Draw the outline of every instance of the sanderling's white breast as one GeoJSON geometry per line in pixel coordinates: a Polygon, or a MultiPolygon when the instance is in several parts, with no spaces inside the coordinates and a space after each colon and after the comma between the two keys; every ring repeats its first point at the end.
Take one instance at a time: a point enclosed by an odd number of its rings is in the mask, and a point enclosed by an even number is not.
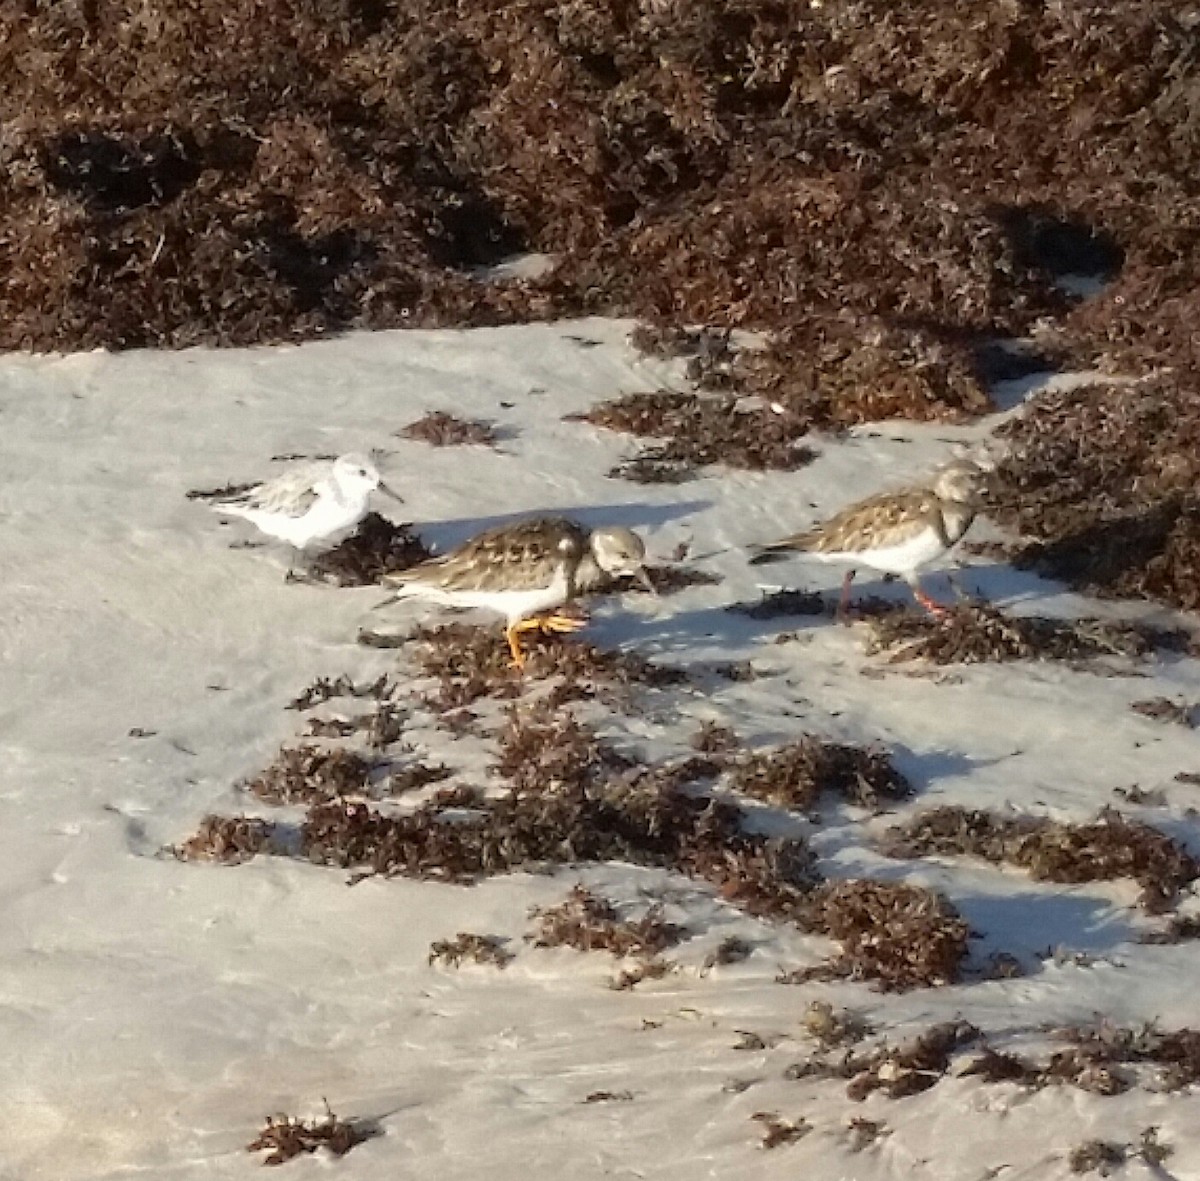
{"type": "Polygon", "coordinates": [[[246,519],[265,534],[302,550],[357,526],[367,514],[371,494],[377,489],[399,501],[398,496],[383,483],[374,464],[364,456],[348,454],[331,461],[317,461],[292,468],[272,479],[251,486],[231,495],[202,496],[216,513],[246,519]]]}

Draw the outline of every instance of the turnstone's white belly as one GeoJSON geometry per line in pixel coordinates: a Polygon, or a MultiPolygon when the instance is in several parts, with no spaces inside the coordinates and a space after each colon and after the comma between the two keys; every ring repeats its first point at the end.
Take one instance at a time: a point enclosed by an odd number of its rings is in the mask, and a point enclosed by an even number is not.
{"type": "MultiPolygon", "coordinates": [[[[568,598],[566,573],[560,568],[548,585],[531,589],[507,590],[499,586],[487,589],[446,589],[430,583],[412,582],[399,588],[398,597],[418,597],[462,608],[483,608],[497,612],[512,621],[561,607],[568,598]]],[[[498,581],[503,572],[497,570],[498,581]]]]}
{"type": "Polygon", "coordinates": [[[814,552],[814,556],[822,559],[867,565],[882,572],[906,576],[942,556],[947,550],[937,530],[931,526],[909,536],[905,540],[855,551],[833,552],[814,552]]]}

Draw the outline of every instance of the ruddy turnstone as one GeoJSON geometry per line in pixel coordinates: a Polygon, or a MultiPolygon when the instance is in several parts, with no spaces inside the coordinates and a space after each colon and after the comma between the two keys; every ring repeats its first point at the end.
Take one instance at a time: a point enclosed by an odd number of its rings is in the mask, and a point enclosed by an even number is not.
{"type": "Polygon", "coordinates": [[[988,468],[988,461],[962,458],[947,464],[929,485],[880,494],[851,505],[827,521],[808,530],[759,548],[752,564],[770,560],[771,555],[792,551],[808,553],[820,560],[853,563],[844,577],[838,615],[844,617],[857,564],[903,577],[919,603],[934,615],[944,614],[945,608],[923,592],[917,575],[921,569],[947,554],[965,535],[976,516],[978,483],[988,468]]]}
{"type": "Polygon", "coordinates": [[[301,550],[355,526],[367,515],[370,494],[376,489],[400,502],[400,497],[383,483],[375,466],[366,456],[347,454],[330,461],[317,461],[294,468],[272,479],[252,486],[232,495],[201,495],[216,513],[247,519],[262,532],[301,550]]]}
{"type": "Polygon", "coordinates": [[[488,529],[450,552],[384,578],[385,583],[396,587],[398,592],[378,607],[409,597],[421,598],[452,606],[489,609],[507,617],[506,635],[514,665],[523,667],[524,659],[519,640],[521,633],[532,630],[574,632],[586,625],[584,620],[559,614],[558,609],[602,583],[606,576],[636,575],[653,591],[644,569],[645,545],[638,535],[624,527],[604,526],[591,530],[562,517],[544,516],[488,529]]]}

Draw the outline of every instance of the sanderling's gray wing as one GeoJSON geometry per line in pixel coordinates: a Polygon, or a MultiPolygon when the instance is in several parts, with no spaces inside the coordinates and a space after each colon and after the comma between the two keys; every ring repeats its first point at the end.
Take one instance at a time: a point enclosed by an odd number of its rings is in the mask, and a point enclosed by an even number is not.
{"type": "Polygon", "coordinates": [[[309,511],[319,496],[320,486],[329,477],[329,465],[325,463],[314,463],[291,469],[270,480],[258,484],[235,496],[213,499],[212,506],[276,514],[281,516],[300,517],[309,511]]]}
{"type": "Polygon", "coordinates": [[[503,590],[534,590],[549,585],[558,569],[574,570],[587,552],[588,538],[586,530],[565,518],[541,517],[497,527],[476,536],[449,553],[388,577],[383,581],[398,586],[414,583],[423,583],[451,593],[503,590]]]}

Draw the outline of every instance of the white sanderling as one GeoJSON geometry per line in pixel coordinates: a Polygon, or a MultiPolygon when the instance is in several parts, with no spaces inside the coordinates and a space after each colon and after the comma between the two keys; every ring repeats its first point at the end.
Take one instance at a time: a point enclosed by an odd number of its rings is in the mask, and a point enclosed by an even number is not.
{"type": "Polygon", "coordinates": [[[400,502],[402,498],[384,484],[374,463],[359,454],[345,454],[331,461],[314,461],[291,469],[276,477],[229,494],[200,494],[198,498],[207,501],[215,513],[247,519],[266,535],[281,540],[301,551],[358,525],[367,514],[371,493],[377,490],[400,502]]]}

